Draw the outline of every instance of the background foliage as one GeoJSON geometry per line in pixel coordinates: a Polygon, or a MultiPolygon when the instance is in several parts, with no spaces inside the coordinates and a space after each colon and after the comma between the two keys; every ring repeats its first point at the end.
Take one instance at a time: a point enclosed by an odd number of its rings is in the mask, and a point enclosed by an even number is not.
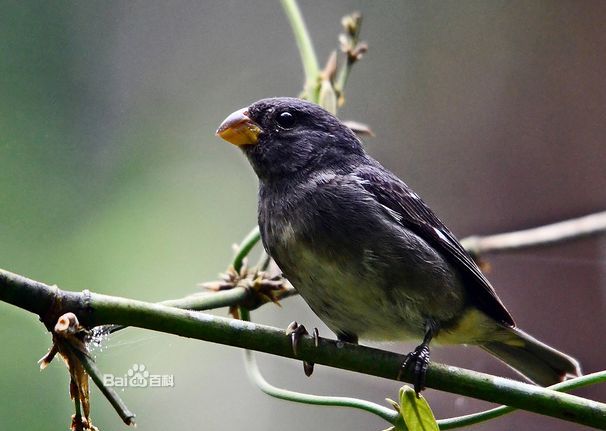
{"type": "MultiPolygon", "coordinates": [[[[261,97],[298,94],[303,78],[294,41],[278,3],[269,2],[67,2],[7,2],[0,17],[0,259],[1,267],[69,289],[83,289],[156,301],[194,291],[197,282],[214,278],[231,256],[230,244],[239,240],[255,222],[256,180],[241,154],[212,136],[224,115],[261,97]]],[[[300,4],[321,59],[336,47],[340,16],[356,8],[364,13],[363,37],[372,49],[350,77],[342,118],[368,122],[378,136],[367,144],[370,152],[415,188],[459,236],[520,228],[603,209],[606,198],[605,149],[606,121],[606,61],[601,54],[606,38],[600,27],[606,18],[606,5],[600,2],[491,2],[338,2],[300,4]]],[[[239,350],[129,329],[111,339],[97,358],[102,369],[122,376],[133,363],[142,363],[155,374],[175,374],[175,388],[127,390],[123,396],[135,413],[140,430],[197,425],[201,428],[224,429],[244,424],[262,429],[292,428],[377,429],[385,424],[364,413],[287,404],[265,397],[246,381],[239,350]]],[[[580,359],[586,371],[603,369],[605,320],[604,241],[596,239],[553,249],[493,258],[491,279],[521,327],[580,359]]],[[[59,362],[40,375],[35,364],[51,341],[35,318],[3,304],[0,316],[0,385],[7,395],[0,405],[0,427],[32,429],[67,427],[67,374],[59,362]]],[[[378,401],[397,393],[398,384],[318,367],[311,380],[304,377],[299,363],[260,356],[261,367],[274,382],[304,391],[357,396],[378,401]]],[[[330,334],[299,298],[286,300],[282,309],[269,306],[253,314],[256,320],[283,327],[294,318],[330,334]]],[[[512,373],[477,349],[455,348],[434,349],[434,359],[504,376],[512,373]]],[[[478,410],[484,403],[427,391],[426,395],[439,418],[478,410]]],[[[506,428],[532,421],[533,429],[571,429],[571,425],[518,412],[476,429],[506,428]]],[[[114,413],[97,392],[93,392],[93,419],[101,428],[117,425],[114,413]]],[[[606,391],[598,386],[582,393],[604,402],[606,391]]],[[[406,352],[410,345],[392,347],[406,352]]]]}

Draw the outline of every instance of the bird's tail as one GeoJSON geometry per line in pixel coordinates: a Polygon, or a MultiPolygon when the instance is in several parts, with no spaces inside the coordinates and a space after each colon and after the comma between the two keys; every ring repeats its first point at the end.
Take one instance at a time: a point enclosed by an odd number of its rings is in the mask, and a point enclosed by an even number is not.
{"type": "Polygon", "coordinates": [[[542,386],[548,386],[562,381],[569,377],[581,376],[580,366],[577,360],[541,342],[517,328],[505,327],[508,335],[504,341],[497,341],[484,344],[481,347],[489,352],[533,382],[542,386]]]}

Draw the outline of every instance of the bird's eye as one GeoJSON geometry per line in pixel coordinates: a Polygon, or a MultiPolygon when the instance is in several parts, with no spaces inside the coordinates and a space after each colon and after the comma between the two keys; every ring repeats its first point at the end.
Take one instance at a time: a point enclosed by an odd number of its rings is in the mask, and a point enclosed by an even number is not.
{"type": "Polygon", "coordinates": [[[284,129],[291,129],[295,124],[295,118],[293,114],[287,111],[284,111],[279,113],[276,117],[276,121],[279,126],[284,129]]]}

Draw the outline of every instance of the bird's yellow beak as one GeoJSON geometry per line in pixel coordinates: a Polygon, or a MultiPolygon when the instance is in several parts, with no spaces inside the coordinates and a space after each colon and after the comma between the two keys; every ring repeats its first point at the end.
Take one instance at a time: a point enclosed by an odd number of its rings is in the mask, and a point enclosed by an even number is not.
{"type": "Polygon", "coordinates": [[[250,118],[245,108],[243,108],[230,114],[220,125],[216,132],[216,135],[229,142],[237,146],[252,145],[256,144],[258,140],[258,136],[262,131],[261,127],[250,118]]]}

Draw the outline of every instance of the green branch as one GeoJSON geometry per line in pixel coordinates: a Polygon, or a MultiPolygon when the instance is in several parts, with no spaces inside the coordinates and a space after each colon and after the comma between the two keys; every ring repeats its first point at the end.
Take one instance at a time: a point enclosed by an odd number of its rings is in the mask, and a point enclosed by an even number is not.
{"type": "MultiPolygon", "coordinates": [[[[437,421],[441,430],[447,430],[475,424],[493,419],[517,410],[513,407],[507,406],[500,406],[495,408],[480,412],[457,417],[439,420],[437,421]]],[[[601,371],[569,380],[551,386],[548,388],[555,391],[566,392],[583,387],[606,382],[606,371],[601,371]]]]}
{"type": "Polygon", "coordinates": [[[295,0],[282,0],[281,3],[292,29],[298,49],[300,54],[305,76],[304,95],[307,100],[317,103],[319,87],[319,66],[313,45],[303,18],[299,8],[295,0]]]}
{"type": "MultiPolygon", "coordinates": [[[[138,327],[267,353],[290,358],[295,358],[290,341],[282,329],[185,310],[123,298],[84,292],[67,292],[0,269],[0,299],[40,315],[44,323],[55,322],[58,316],[70,311],[75,313],[83,325],[90,327],[106,324],[117,324],[138,327]]],[[[450,366],[433,363],[429,367],[426,383],[427,387],[507,405],[598,428],[606,428],[606,404],[507,379],[450,366]]],[[[389,379],[397,380],[404,356],[396,353],[320,338],[317,348],[312,337],[302,337],[297,359],[389,379]]],[[[406,374],[403,379],[409,382],[411,376],[406,374]]]]}

